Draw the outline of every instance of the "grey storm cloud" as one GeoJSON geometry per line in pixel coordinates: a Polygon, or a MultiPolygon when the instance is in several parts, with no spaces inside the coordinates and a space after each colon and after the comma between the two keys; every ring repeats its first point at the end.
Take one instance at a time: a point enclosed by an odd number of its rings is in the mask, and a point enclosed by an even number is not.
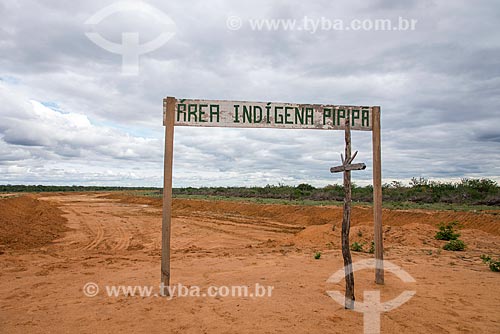
{"type": "MultiPolygon", "coordinates": [[[[393,0],[361,1],[265,1],[249,2],[192,0],[181,2],[145,1],[170,17],[176,23],[176,35],[163,46],[140,57],[138,76],[121,76],[121,56],[102,49],[87,38],[85,32],[96,31],[109,40],[120,43],[122,32],[139,32],[141,44],[155,38],[161,32],[162,24],[138,12],[116,13],[94,27],[86,26],[85,21],[102,8],[115,2],[93,0],[82,2],[28,1],[0,3],[0,102],[0,183],[161,185],[163,152],[162,99],[167,96],[214,99],[374,105],[382,105],[383,180],[404,180],[421,176],[443,179],[486,176],[500,181],[500,138],[498,108],[500,104],[500,6],[497,1],[482,0],[472,3],[453,1],[397,1],[393,0]],[[286,31],[251,30],[250,19],[304,19],[397,19],[401,17],[418,20],[415,31],[286,31]],[[242,18],[242,28],[233,32],[225,26],[228,15],[242,18]]],[[[246,185],[308,182],[317,185],[340,182],[339,176],[329,174],[329,168],[338,163],[344,145],[341,132],[305,130],[178,128],[175,133],[174,185],[246,185]]],[[[371,135],[365,132],[354,132],[353,148],[360,151],[358,160],[371,164],[371,135]]],[[[368,170],[354,174],[357,183],[369,183],[372,172],[368,170]]]]}

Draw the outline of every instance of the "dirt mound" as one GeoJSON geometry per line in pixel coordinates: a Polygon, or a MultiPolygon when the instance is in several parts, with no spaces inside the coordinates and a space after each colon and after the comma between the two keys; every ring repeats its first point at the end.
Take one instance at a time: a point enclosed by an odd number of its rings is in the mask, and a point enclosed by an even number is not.
{"type": "MultiPolygon", "coordinates": [[[[279,222],[304,226],[330,224],[341,226],[342,222],[342,206],[314,206],[294,205],[264,204],[229,201],[198,200],[175,198],[173,202],[173,215],[183,215],[187,213],[199,212],[201,214],[209,212],[223,216],[228,214],[271,219],[279,222]]],[[[464,228],[477,229],[500,237],[500,211],[450,211],[412,210],[397,210],[383,209],[383,226],[403,226],[409,224],[426,224],[435,226],[442,222],[458,221],[464,228]]],[[[363,225],[371,225],[373,221],[372,207],[355,206],[352,213],[352,226],[363,225]]],[[[125,203],[133,203],[146,204],[156,207],[161,207],[162,203],[161,198],[138,197],[121,194],[111,194],[104,197],[117,199],[125,203]]]]}
{"type": "MultiPolygon", "coordinates": [[[[341,228],[342,216],[342,207],[336,206],[311,206],[293,205],[261,204],[244,202],[182,199],[173,199],[173,216],[200,214],[204,215],[208,213],[223,216],[231,215],[251,217],[255,219],[264,218],[283,223],[304,226],[331,224],[341,228]]],[[[405,210],[395,210],[383,209],[383,226],[403,226],[409,224],[426,224],[436,227],[439,223],[457,221],[461,224],[463,229],[477,229],[500,237],[500,212],[491,210],[486,212],[464,211],[405,210]]],[[[107,198],[116,199],[126,203],[146,204],[155,207],[161,207],[162,203],[161,198],[152,198],[127,195],[118,193],[101,196],[107,198]]],[[[360,225],[373,225],[372,208],[355,206],[353,210],[351,223],[353,227],[360,225]]]]}
{"type": "Polygon", "coordinates": [[[420,248],[425,246],[430,247],[440,247],[440,242],[434,238],[437,230],[435,227],[428,224],[415,223],[412,223],[401,226],[391,226],[386,228],[384,232],[384,241],[388,246],[398,245],[402,246],[420,248]]]}
{"type": "Polygon", "coordinates": [[[331,224],[324,224],[322,225],[315,225],[306,227],[305,229],[299,232],[285,241],[285,244],[291,244],[295,245],[299,247],[314,247],[318,249],[340,249],[340,239],[341,228],[337,228],[333,232],[331,224]]]}
{"type": "MultiPolygon", "coordinates": [[[[439,242],[433,238],[436,232],[436,228],[428,224],[423,224],[413,223],[402,226],[387,226],[384,230],[384,241],[386,246],[403,245],[410,247],[421,247],[425,245],[430,246],[439,247],[439,242]]],[[[341,225],[337,225],[333,231],[331,224],[308,226],[303,230],[286,240],[286,243],[290,243],[298,246],[307,247],[316,247],[319,249],[337,249],[341,248],[341,225]]],[[[373,227],[368,225],[359,225],[357,226],[352,226],[350,232],[350,243],[357,242],[363,246],[367,252],[373,239],[373,227]]],[[[481,233],[486,233],[479,231],[481,233]]]]}
{"type": "Polygon", "coordinates": [[[21,250],[39,247],[49,243],[54,240],[61,237],[64,232],[70,230],[65,226],[66,218],[62,217],[63,212],[53,205],[47,202],[38,200],[36,198],[28,196],[23,196],[19,197],[0,199],[0,252],[4,249],[10,249],[21,250]]]}

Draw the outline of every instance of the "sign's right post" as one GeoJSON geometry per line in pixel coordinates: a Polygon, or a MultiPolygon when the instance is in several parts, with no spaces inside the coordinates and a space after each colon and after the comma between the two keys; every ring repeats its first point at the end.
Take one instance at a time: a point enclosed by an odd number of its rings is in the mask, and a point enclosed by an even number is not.
{"type": "Polygon", "coordinates": [[[383,253],[383,241],[382,218],[382,188],[381,165],[381,136],[380,107],[377,106],[372,108],[372,139],[373,161],[373,205],[374,227],[374,241],[376,265],[375,280],[376,284],[384,284],[383,253]]]}

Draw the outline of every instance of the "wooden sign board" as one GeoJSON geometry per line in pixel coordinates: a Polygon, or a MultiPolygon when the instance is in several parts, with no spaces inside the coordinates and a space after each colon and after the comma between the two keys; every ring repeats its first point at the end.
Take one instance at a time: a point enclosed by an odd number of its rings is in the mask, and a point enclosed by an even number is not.
{"type": "Polygon", "coordinates": [[[163,286],[168,286],[170,281],[170,250],[172,195],[172,177],[174,134],[174,126],[253,128],[304,129],[337,130],[344,130],[347,116],[351,120],[350,125],[351,130],[372,131],[373,163],[373,191],[374,235],[376,266],[376,282],[382,284],[384,280],[383,269],[382,204],[380,125],[380,106],[358,106],[257,102],[213,100],[179,99],[168,97],[163,100],[163,123],[165,127],[164,187],[163,194],[162,249],[161,278],[163,286]]]}
{"type": "MultiPolygon", "coordinates": [[[[285,103],[207,100],[178,99],[175,104],[174,113],[174,126],[216,127],[249,128],[268,128],[301,129],[344,130],[345,119],[349,116],[351,120],[351,130],[372,131],[372,107],[364,106],[353,106],[285,103]]],[[[167,103],[165,99],[164,104],[164,126],[166,119],[166,111],[167,103]]]]}

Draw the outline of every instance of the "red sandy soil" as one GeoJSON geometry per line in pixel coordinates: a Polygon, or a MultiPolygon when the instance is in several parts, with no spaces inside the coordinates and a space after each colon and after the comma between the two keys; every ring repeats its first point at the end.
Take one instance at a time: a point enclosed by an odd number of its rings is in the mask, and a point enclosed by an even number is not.
{"type": "Polygon", "coordinates": [[[25,249],[39,247],[44,245],[55,239],[62,237],[64,232],[69,231],[65,224],[67,220],[62,216],[63,212],[55,206],[43,201],[39,201],[32,197],[25,196],[21,197],[15,197],[13,196],[0,199],[0,253],[8,249],[25,249]]]}
{"type": "MultiPolygon", "coordinates": [[[[210,286],[259,285],[275,287],[271,297],[150,297],[130,296],[108,297],[105,292],[105,285],[134,285],[159,287],[161,240],[161,200],[112,194],[80,194],[68,193],[0,199],[0,297],[0,333],[50,332],[55,333],[137,332],[144,333],[363,333],[363,314],[343,309],[325,291],[343,289],[343,281],[337,284],[326,282],[330,275],[343,267],[340,248],[341,208],[261,204],[174,199],[172,231],[172,283],[206,289],[210,286]],[[97,283],[102,289],[94,298],[86,297],[82,289],[87,282],[97,283]],[[317,250],[322,254],[318,261],[313,258],[317,250]]],[[[414,276],[416,283],[405,283],[386,271],[385,286],[373,284],[373,269],[355,272],[356,301],[362,301],[365,290],[380,290],[382,301],[390,300],[406,290],[416,290],[415,296],[403,306],[381,315],[381,333],[498,333],[500,326],[500,274],[491,272],[479,257],[482,253],[500,258],[500,213],[406,210],[383,210],[385,258],[414,276]],[[437,223],[455,221],[462,223],[461,237],[469,247],[463,253],[440,250],[445,242],[434,240],[437,223]]],[[[364,242],[367,251],[373,233],[371,208],[355,207],[350,241],[364,242]]],[[[367,253],[353,252],[354,262],[373,257],[367,253]]]]}

